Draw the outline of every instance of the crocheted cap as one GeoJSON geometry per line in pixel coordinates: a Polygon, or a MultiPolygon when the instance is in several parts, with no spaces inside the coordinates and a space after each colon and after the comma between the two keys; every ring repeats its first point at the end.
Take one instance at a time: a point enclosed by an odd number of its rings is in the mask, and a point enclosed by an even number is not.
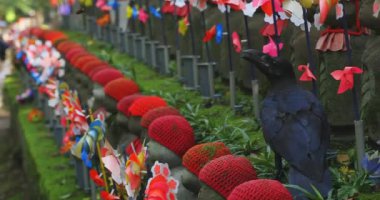
{"type": "Polygon", "coordinates": [[[239,185],[247,181],[257,179],[256,171],[247,158],[243,157],[236,156],[230,155],[226,155],[215,159],[211,161],[200,170],[199,176],[200,180],[216,191],[224,197],[227,198],[234,188],[239,185]]]}
{"type": "Polygon", "coordinates": [[[155,108],[167,106],[167,105],[166,101],[159,97],[155,96],[148,96],[137,100],[129,107],[128,112],[130,115],[131,116],[136,116],[141,117],[146,113],[151,110],[155,108]]]}
{"type": "Polygon", "coordinates": [[[124,97],[118,102],[117,107],[118,111],[122,112],[124,115],[128,116],[128,111],[129,107],[133,104],[134,101],[145,96],[141,95],[142,94],[135,94],[133,95],[132,95],[124,97]]]}
{"type": "Polygon", "coordinates": [[[100,66],[104,65],[108,65],[107,63],[101,60],[93,60],[91,61],[90,61],[86,63],[81,67],[79,68],[82,72],[86,74],[93,69],[100,66]]]}
{"type": "Polygon", "coordinates": [[[288,190],[279,182],[275,180],[261,179],[256,179],[258,180],[254,180],[246,182],[236,187],[229,196],[227,200],[293,200],[292,196],[288,190]]]}
{"type": "Polygon", "coordinates": [[[181,115],[178,110],[172,107],[159,107],[151,110],[144,114],[141,120],[141,126],[147,128],[148,128],[151,123],[156,119],[160,117],[170,115],[174,115],[181,116],[181,115]]]}
{"type": "Polygon", "coordinates": [[[105,69],[111,68],[110,65],[106,64],[107,65],[102,65],[98,67],[94,68],[90,71],[89,70],[88,75],[91,79],[92,80],[93,80],[93,76],[98,72],[105,69]]]}
{"type": "Polygon", "coordinates": [[[93,55],[87,55],[89,56],[84,56],[79,59],[74,63],[74,67],[78,68],[79,69],[80,69],[86,64],[90,62],[97,61],[102,62],[100,59],[93,55]]]}
{"type": "Polygon", "coordinates": [[[82,52],[86,52],[86,51],[83,47],[79,46],[80,47],[73,48],[66,52],[65,57],[67,60],[71,60],[72,58],[73,57],[77,54],[82,52]]]}
{"type": "Polygon", "coordinates": [[[104,88],[104,93],[111,97],[117,101],[121,100],[123,97],[131,95],[139,92],[139,86],[133,81],[129,79],[123,78],[119,78],[108,83],[104,88]]]}
{"type": "Polygon", "coordinates": [[[199,173],[204,166],[211,161],[222,156],[229,155],[231,154],[229,148],[225,146],[226,145],[222,142],[209,142],[211,143],[206,143],[197,145],[189,149],[185,154],[182,159],[182,163],[184,167],[185,167],[191,172],[197,176],[199,175],[199,173]]]}
{"type": "Polygon", "coordinates": [[[111,68],[107,68],[105,69],[100,71],[93,75],[92,80],[98,83],[103,86],[107,85],[109,82],[119,78],[121,78],[125,76],[118,70],[111,68]]]}
{"type": "Polygon", "coordinates": [[[188,149],[195,145],[195,137],[192,128],[185,118],[178,116],[170,115],[172,116],[164,116],[157,119],[153,121],[148,130],[148,136],[152,139],[164,146],[175,153],[179,156],[182,157],[188,149]]]}
{"type": "Polygon", "coordinates": [[[86,51],[82,51],[80,52],[79,52],[75,54],[72,56],[71,57],[68,61],[69,61],[71,65],[74,65],[75,62],[77,62],[77,60],[85,56],[87,56],[92,55],[88,52],[86,51]]]}
{"type": "Polygon", "coordinates": [[[89,61],[90,58],[90,60],[93,59],[94,55],[91,54],[87,52],[86,52],[82,54],[74,57],[72,60],[72,65],[75,67],[79,66],[78,65],[78,63],[82,63],[83,61],[81,60],[88,61],[89,61]]]}

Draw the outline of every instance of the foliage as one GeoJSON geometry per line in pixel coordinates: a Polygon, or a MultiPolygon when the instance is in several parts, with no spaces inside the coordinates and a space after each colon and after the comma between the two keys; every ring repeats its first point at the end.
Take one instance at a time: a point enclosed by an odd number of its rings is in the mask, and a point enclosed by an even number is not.
{"type": "Polygon", "coordinates": [[[355,196],[359,193],[363,193],[368,192],[371,190],[372,184],[370,180],[368,180],[368,175],[366,172],[362,171],[356,171],[348,169],[345,165],[339,169],[333,168],[331,168],[331,171],[334,177],[334,181],[333,188],[329,193],[328,200],[345,200],[351,197],[355,196]]]}
{"type": "Polygon", "coordinates": [[[274,177],[275,177],[276,169],[274,161],[274,154],[272,150],[271,150],[269,146],[267,146],[264,150],[257,154],[254,154],[249,157],[250,160],[253,164],[255,168],[259,178],[265,178],[270,179],[274,177]]]}

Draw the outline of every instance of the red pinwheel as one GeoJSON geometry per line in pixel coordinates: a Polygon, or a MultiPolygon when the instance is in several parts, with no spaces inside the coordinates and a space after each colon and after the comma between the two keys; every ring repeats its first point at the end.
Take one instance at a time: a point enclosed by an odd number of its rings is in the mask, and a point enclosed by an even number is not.
{"type": "Polygon", "coordinates": [[[105,187],[105,183],[104,180],[103,180],[95,169],[91,169],[89,172],[90,177],[95,184],[100,187],[105,187]]]}
{"type": "Polygon", "coordinates": [[[342,70],[336,70],[331,73],[332,77],[336,80],[340,80],[340,83],[339,88],[337,93],[340,94],[341,94],[348,90],[353,88],[354,84],[354,74],[362,74],[363,72],[363,70],[362,69],[355,66],[347,66],[342,70]]]}
{"type": "Polygon", "coordinates": [[[233,32],[231,38],[232,36],[232,41],[234,48],[237,53],[240,53],[242,48],[241,45],[239,34],[237,32],[233,32]]]}
{"type": "Polygon", "coordinates": [[[298,70],[303,73],[299,79],[301,81],[308,81],[317,80],[313,73],[311,71],[309,67],[309,63],[308,65],[300,65],[298,66],[298,70]]]}
{"type": "Polygon", "coordinates": [[[203,42],[205,43],[213,39],[216,35],[216,25],[212,26],[209,30],[207,30],[204,37],[203,38],[203,42]]]}
{"type": "Polygon", "coordinates": [[[111,193],[111,194],[105,191],[101,191],[100,194],[101,198],[104,200],[117,200],[121,199],[119,197],[114,195],[111,193]]]}

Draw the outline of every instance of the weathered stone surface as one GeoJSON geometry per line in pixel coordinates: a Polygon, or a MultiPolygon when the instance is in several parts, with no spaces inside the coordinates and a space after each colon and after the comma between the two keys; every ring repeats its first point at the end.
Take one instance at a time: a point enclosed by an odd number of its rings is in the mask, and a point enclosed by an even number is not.
{"type": "Polygon", "coordinates": [[[361,94],[362,98],[361,101],[362,117],[364,121],[365,125],[365,131],[371,138],[375,140],[380,140],[380,87],[375,86],[379,86],[380,78],[380,40],[380,35],[372,35],[369,39],[362,57],[364,73],[362,77],[361,94]]]}
{"type": "Polygon", "coordinates": [[[182,167],[177,167],[171,170],[171,173],[172,175],[179,183],[177,195],[176,194],[177,199],[186,200],[193,200],[197,199],[195,194],[193,193],[185,187],[184,186],[182,183],[183,176],[186,171],[187,171],[184,167],[180,166],[182,167]]]}
{"type": "Polygon", "coordinates": [[[218,193],[214,190],[210,188],[210,187],[203,183],[200,185],[202,185],[200,191],[198,195],[198,200],[224,200],[225,198],[223,197],[218,193]]]}
{"type": "MultiPolygon", "coordinates": [[[[328,117],[329,123],[333,126],[342,126],[353,125],[354,118],[353,109],[352,93],[349,91],[339,95],[337,93],[338,87],[340,82],[332,78],[331,73],[336,70],[340,70],[348,65],[347,60],[347,56],[345,51],[333,52],[320,52],[319,56],[320,60],[319,73],[320,71],[319,84],[320,98],[323,104],[328,117]]],[[[367,40],[367,36],[351,36],[352,58],[352,66],[361,66],[361,59],[365,46],[367,40]]],[[[356,75],[355,82],[355,87],[358,88],[360,87],[360,78],[356,75]]]]}
{"type": "Polygon", "coordinates": [[[361,1],[360,14],[360,21],[362,24],[364,26],[371,29],[376,31],[380,31],[380,18],[375,18],[373,15],[373,11],[372,11],[374,0],[363,0],[361,1]]]}
{"type": "Polygon", "coordinates": [[[182,162],[181,158],[173,152],[172,151],[153,140],[152,140],[147,143],[148,152],[147,165],[148,166],[153,166],[156,160],[162,163],[168,163],[170,168],[173,169],[177,167],[181,166],[182,162]]]}
{"type": "Polygon", "coordinates": [[[195,194],[198,194],[200,190],[201,186],[201,182],[196,175],[192,173],[188,170],[185,167],[182,177],[182,183],[184,186],[186,188],[195,194]]]}

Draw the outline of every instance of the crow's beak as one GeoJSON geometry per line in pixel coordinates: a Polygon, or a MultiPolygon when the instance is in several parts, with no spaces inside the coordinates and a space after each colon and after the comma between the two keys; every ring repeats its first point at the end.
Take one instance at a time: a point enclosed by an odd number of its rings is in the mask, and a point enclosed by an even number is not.
{"type": "Polygon", "coordinates": [[[246,49],[245,51],[244,49],[241,55],[241,59],[242,58],[248,61],[253,62],[259,62],[260,60],[260,58],[262,54],[261,52],[255,49],[246,49]]]}

